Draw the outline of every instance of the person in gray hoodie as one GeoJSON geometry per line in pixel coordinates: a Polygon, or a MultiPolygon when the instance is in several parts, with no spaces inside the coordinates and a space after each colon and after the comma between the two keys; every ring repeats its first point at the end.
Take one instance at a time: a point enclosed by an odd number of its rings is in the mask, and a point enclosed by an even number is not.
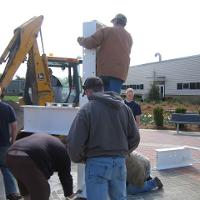
{"type": "Polygon", "coordinates": [[[125,159],[126,155],[136,149],[140,140],[140,135],[130,108],[126,106],[121,98],[117,93],[111,92],[104,93],[102,80],[97,77],[89,77],[85,82],[83,87],[85,96],[86,95],[90,101],[84,105],[79,111],[73,122],[69,132],[68,141],[68,149],[71,160],[77,163],[86,163],[85,175],[87,199],[90,200],[106,200],[108,197],[112,200],[126,200],[126,166],[125,159]]]}

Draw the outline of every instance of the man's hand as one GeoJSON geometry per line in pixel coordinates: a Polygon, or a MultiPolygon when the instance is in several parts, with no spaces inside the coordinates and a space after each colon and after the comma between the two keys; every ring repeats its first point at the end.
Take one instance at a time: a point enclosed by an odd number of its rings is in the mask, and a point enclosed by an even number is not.
{"type": "Polygon", "coordinates": [[[17,136],[17,121],[14,122],[10,123],[9,125],[10,131],[11,141],[10,141],[12,145],[15,141],[17,136]]]}
{"type": "Polygon", "coordinates": [[[77,40],[77,42],[81,45],[84,38],[82,37],[78,37],[77,40]]]}
{"type": "Polygon", "coordinates": [[[72,200],[76,197],[76,193],[73,193],[73,194],[67,197],[65,197],[65,200],[72,200]]]}

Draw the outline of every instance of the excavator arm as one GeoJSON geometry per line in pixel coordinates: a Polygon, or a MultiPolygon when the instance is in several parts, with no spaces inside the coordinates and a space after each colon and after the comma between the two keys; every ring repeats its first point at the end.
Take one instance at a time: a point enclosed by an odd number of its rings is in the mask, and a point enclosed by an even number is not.
{"type": "Polygon", "coordinates": [[[14,35],[0,58],[0,64],[7,62],[3,73],[0,79],[0,88],[4,91],[6,87],[10,84],[16,72],[20,66],[26,59],[27,55],[28,57],[27,68],[25,88],[27,93],[31,88],[32,96],[33,98],[28,100],[28,95],[26,92],[24,95],[24,103],[26,104],[45,105],[46,102],[51,102],[54,100],[54,96],[51,85],[48,69],[47,59],[44,53],[41,57],[39,50],[37,42],[37,37],[42,25],[43,19],[44,16],[34,17],[20,26],[14,30],[14,35]]]}

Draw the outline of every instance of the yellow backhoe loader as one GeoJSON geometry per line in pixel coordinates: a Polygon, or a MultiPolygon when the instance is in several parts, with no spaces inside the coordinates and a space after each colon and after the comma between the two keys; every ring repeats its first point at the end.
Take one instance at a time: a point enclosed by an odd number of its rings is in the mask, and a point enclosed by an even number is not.
{"type": "Polygon", "coordinates": [[[67,93],[65,90],[65,97],[60,98],[60,102],[65,103],[71,103],[78,104],[79,100],[80,86],[80,79],[78,73],[78,66],[81,62],[81,60],[73,58],[51,57],[47,57],[44,52],[42,36],[41,30],[41,26],[43,21],[43,16],[40,16],[32,18],[18,27],[14,31],[14,35],[6,48],[0,58],[0,65],[6,62],[5,67],[2,75],[0,79],[0,87],[5,95],[5,90],[8,86],[12,80],[16,72],[22,63],[27,62],[27,68],[25,80],[25,85],[23,97],[21,103],[25,105],[44,105],[48,102],[55,102],[55,95],[51,81],[49,73],[49,67],[58,67],[64,70],[67,69],[67,74],[68,86],[67,93]],[[37,39],[39,34],[41,39],[42,56],[39,51],[39,47],[37,39]]]}

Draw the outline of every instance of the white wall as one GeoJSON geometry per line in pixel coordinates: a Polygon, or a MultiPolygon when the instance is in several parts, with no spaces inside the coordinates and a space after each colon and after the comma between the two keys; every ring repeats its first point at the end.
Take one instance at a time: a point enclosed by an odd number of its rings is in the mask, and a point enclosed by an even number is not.
{"type": "Polygon", "coordinates": [[[154,71],[156,72],[156,76],[159,77],[165,77],[165,94],[168,95],[200,95],[200,90],[194,89],[187,89],[177,90],[177,83],[198,82],[200,82],[200,55],[195,56],[187,57],[158,62],[139,65],[131,67],[130,67],[128,76],[127,80],[125,84],[127,85],[132,84],[144,84],[144,90],[136,90],[136,93],[140,94],[147,93],[148,93],[151,84],[153,80],[153,75],[154,71]]]}

